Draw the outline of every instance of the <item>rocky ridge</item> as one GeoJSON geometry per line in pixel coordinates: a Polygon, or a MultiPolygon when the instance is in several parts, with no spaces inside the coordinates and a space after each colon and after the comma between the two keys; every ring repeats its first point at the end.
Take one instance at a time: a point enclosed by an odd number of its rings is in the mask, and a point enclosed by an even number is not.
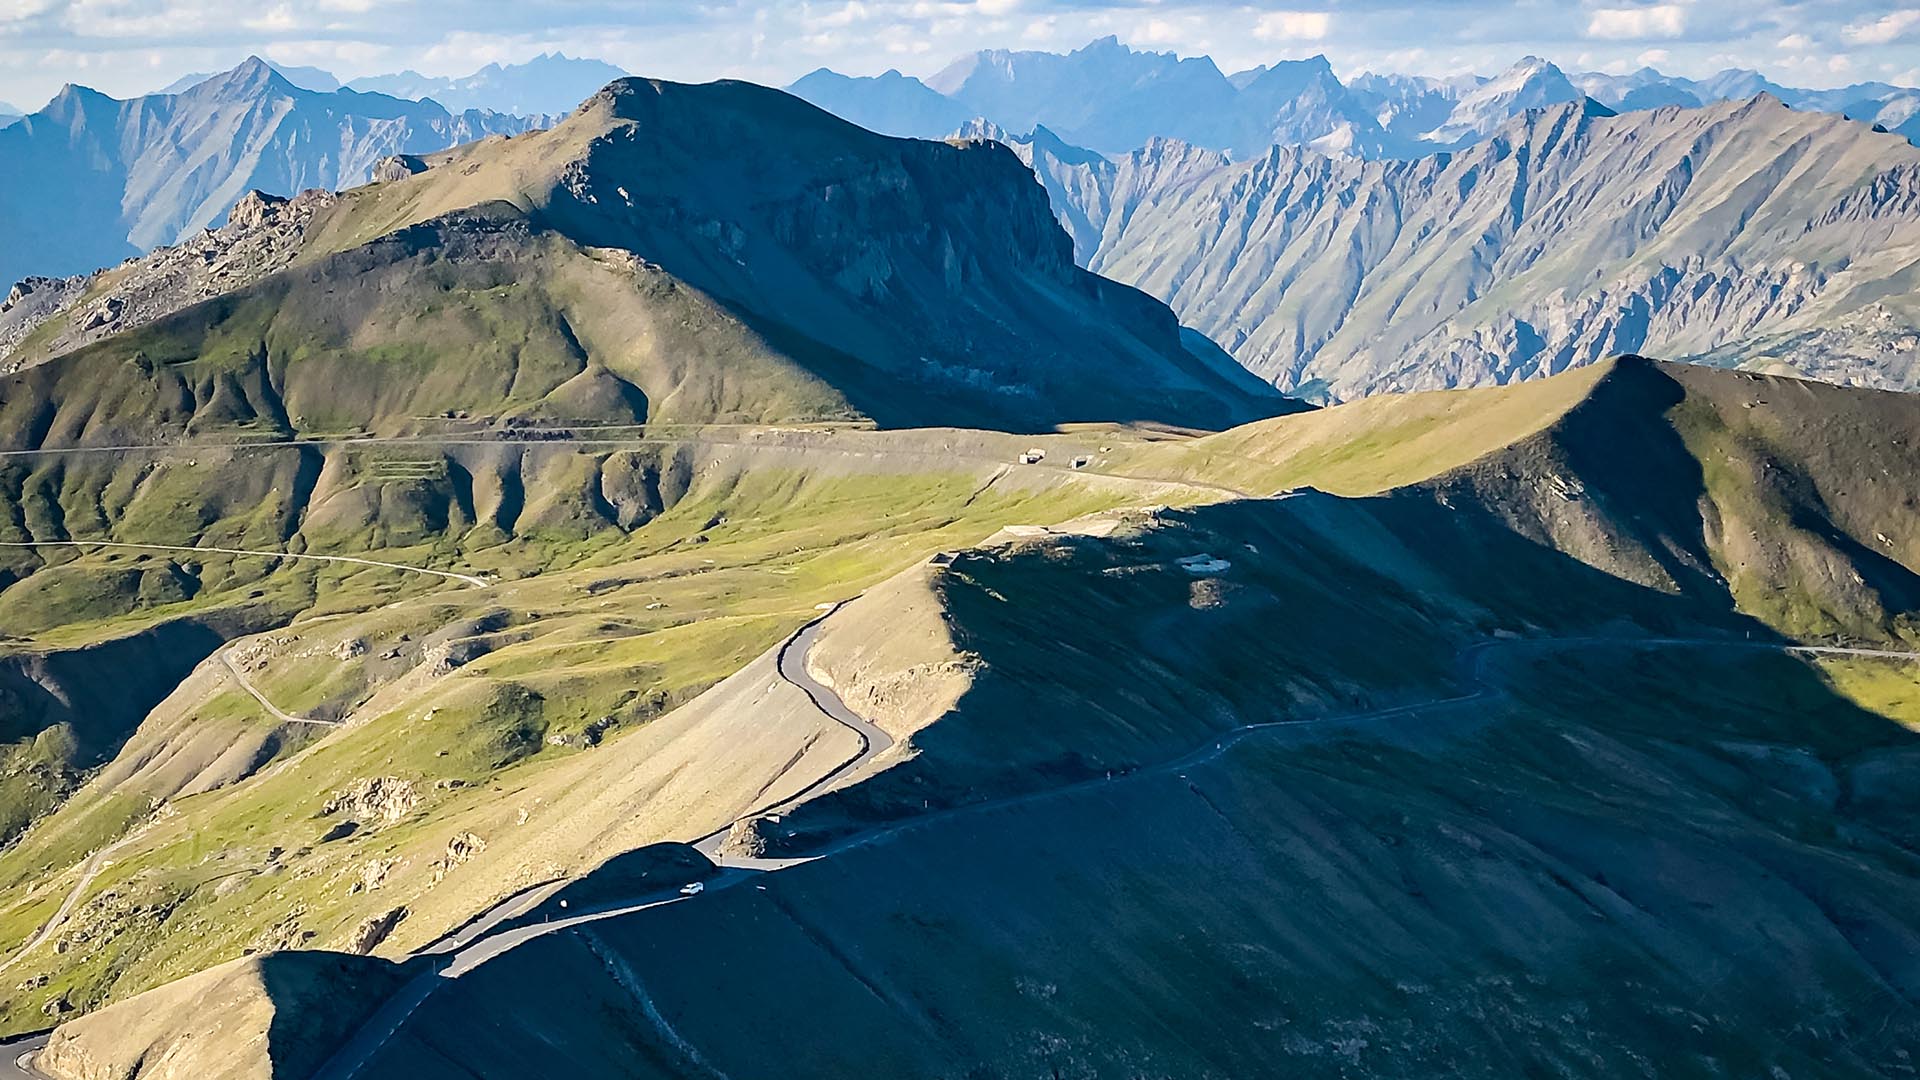
{"type": "Polygon", "coordinates": [[[1477,385],[1552,373],[1624,352],[1778,366],[1782,341],[1819,341],[1803,372],[1818,377],[1893,389],[1913,384],[1912,357],[1893,347],[1920,318],[1909,288],[1920,236],[1920,152],[1903,140],[1830,115],[1796,111],[1765,95],[1744,102],[1621,114],[1574,102],[1529,112],[1468,150],[1405,162],[1369,162],[1285,147],[1238,165],[1164,142],[1118,161],[1080,157],[1033,138],[1023,144],[1089,268],[1157,295],[1253,371],[1288,391],[1344,398],[1375,392],[1477,385]]]}
{"type": "Polygon", "coordinates": [[[32,278],[15,285],[0,309],[0,374],[9,374],[31,364],[80,348],[125,329],[143,325],[199,302],[252,283],[293,263],[315,214],[335,205],[334,193],[316,188],[289,199],[254,190],[243,196],[220,227],[106,270],[63,279],[32,278]]]}

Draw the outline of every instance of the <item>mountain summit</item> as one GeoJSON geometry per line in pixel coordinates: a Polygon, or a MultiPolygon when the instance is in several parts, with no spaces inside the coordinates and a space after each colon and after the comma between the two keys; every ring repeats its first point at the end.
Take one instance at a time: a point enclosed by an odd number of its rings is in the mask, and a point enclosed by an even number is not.
{"type": "Polygon", "coordinates": [[[1460,98],[1445,123],[1423,134],[1424,141],[1443,147],[1457,147],[1482,140],[1518,113],[1562,103],[1580,101],[1583,97],[1558,67],[1538,57],[1528,56],[1500,75],[1478,86],[1460,98]]]}
{"type": "MultiPolygon", "coordinates": [[[[94,365],[122,352],[196,356],[237,334],[259,344],[234,356],[243,369],[273,369],[247,414],[317,418],[377,429],[450,409],[596,422],[872,419],[884,425],[995,424],[1034,428],[1072,421],[1128,419],[1213,427],[1296,408],[1177,321],[1159,301],[1080,269],[1042,189],[1009,149],[990,141],[923,142],[877,136],[778,91],[735,81],[696,86],[626,78],[608,85],[557,128],[393,163],[383,182],[346,192],[302,221],[295,268],[28,373],[48,384],[7,396],[84,407],[94,365]],[[341,417],[340,386],[356,386],[351,417],[341,417]],[[382,355],[412,357],[408,365],[374,360],[368,342],[382,355]]],[[[113,307],[106,279],[57,318],[113,307]]]]}
{"type": "Polygon", "coordinates": [[[1492,78],[1466,74],[1444,78],[1365,73],[1342,82],[1325,55],[1277,61],[1225,75],[1208,59],[1134,50],[1110,35],[1068,54],[990,49],[961,57],[923,82],[894,72],[875,78],[847,77],[822,68],[792,85],[791,91],[845,118],[895,134],[941,137],[976,116],[1015,133],[1045,125],[1071,143],[1112,155],[1126,154],[1161,136],[1252,160],[1274,145],[1305,146],[1350,157],[1408,159],[1471,145],[1524,111],[1590,97],[1610,111],[1626,112],[1676,105],[1693,107],[1769,93],[1797,108],[1842,114],[1920,141],[1920,90],[1873,82],[1825,91],[1786,88],[1752,71],[1731,70],[1697,82],[1647,68],[1622,76],[1591,72],[1570,75],[1545,58],[1528,56],[1492,78]]]}

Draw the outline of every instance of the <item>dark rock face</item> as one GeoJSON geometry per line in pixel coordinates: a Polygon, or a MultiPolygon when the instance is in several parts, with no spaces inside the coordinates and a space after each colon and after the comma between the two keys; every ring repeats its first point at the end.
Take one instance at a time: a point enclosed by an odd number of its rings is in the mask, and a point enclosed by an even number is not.
{"type": "Polygon", "coordinates": [[[1256,382],[1196,361],[1181,344],[1178,323],[1164,307],[1135,291],[1081,270],[1040,186],[1006,147],[985,141],[929,142],[886,138],[847,124],[787,95],[742,82],[692,86],[622,79],[589,102],[577,123],[596,118],[606,129],[568,169],[535,218],[580,243],[625,249],[733,307],[757,326],[795,332],[929,394],[984,400],[993,413],[1035,420],[1172,418],[1210,427],[1288,408],[1256,382]]]}

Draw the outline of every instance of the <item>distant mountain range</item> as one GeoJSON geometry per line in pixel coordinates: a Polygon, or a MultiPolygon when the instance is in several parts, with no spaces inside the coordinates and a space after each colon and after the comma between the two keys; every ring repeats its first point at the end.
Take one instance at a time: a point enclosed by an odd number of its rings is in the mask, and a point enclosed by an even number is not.
{"type": "Polygon", "coordinates": [[[1585,94],[1622,112],[1668,106],[1697,107],[1719,101],[1746,99],[1765,92],[1796,108],[1836,113],[1882,127],[1920,142],[1920,90],[1879,82],[1867,82],[1830,90],[1809,90],[1782,86],[1751,70],[1726,70],[1711,78],[1699,81],[1663,74],[1649,67],[1622,77],[1590,72],[1573,76],[1572,81],[1585,94]]]}
{"type": "Polygon", "coordinates": [[[1920,388],[1914,343],[1920,322],[1920,150],[1894,136],[1829,114],[1797,110],[1764,93],[1748,101],[1615,115],[1590,99],[1524,112],[1466,150],[1412,161],[1364,161],[1285,146],[1238,165],[1219,152],[1162,138],[1114,160],[1074,147],[1046,129],[1019,138],[976,124],[967,134],[1000,139],[1031,163],[1090,269],[1153,293],[1257,374],[1294,393],[1349,398],[1369,393],[1510,382],[1632,352],[1688,357],[1894,389],[1920,388]]]}
{"type": "MultiPolygon", "coordinates": [[[[294,67],[264,61],[287,81],[299,88],[323,94],[345,89],[366,93],[377,93],[408,100],[432,100],[452,112],[480,110],[526,117],[560,116],[570,112],[602,86],[629,73],[601,60],[572,58],[554,51],[520,64],[490,64],[465,77],[428,76],[412,70],[362,77],[344,83],[330,73],[314,67],[294,67]]],[[[186,76],[158,92],[165,94],[179,93],[217,76],[203,73],[186,76]]]]}
{"type": "Polygon", "coordinates": [[[523,116],[564,115],[607,84],[628,74],[621,68],[599,60],[575,59],[554,51],[524,63],[511,65],[491,64],[464,78],[428,77],[412,71],[354,79],[346,84],[349,89],[387,94],[408,99],[431,99],[451,110],[481,109],[523,116]]]}
{"type": "Polygon", "coordinates": [[[1589,98],[1609,111],[1632,111],[1668,105],[1698,106],[1768,92],[1793,107],[1840,113],[1920,140],[1920,90],[1872,82],[1837,90],[1800,90],[1777,85],[1754,71],[1727,71],[1707,80],[1689,80],[1646,69],[1623,77],[1587,72],[1570,76],[1549,61],[1528,56],[1495,77],[1434,78],[1367,74],[1342,84],[1323,55],[1226,74],[1208,58],[1136,51],[1109,36],[1067,54],[989,50],[962,57],[923,82],[896,72],[860,79],[821,69],[793,83],[790,91],[861,125],[898,136],[939,137],[976,116],[1019,133],[1045,126],[1070,143],[1110,155],[1129,153],[1158,136],[1230,152],[1240,161],[1259,156],[1272,145],[1294,145],[1369,158],[1410,158],[1473,144],[1522,111],[1589,98]]]}
{"type": "Polygon", "coordinates": [[[178,93],[119,100],[70,84],[43,109],[0,130],[0,238],[0,283],[31,276],[81,274],[180,240],[219,221],[249,189],[288,195],[309,188],[339,189],[366,182],[375,163],[391,155],[425,153],[488,136],[521,133],[532,125],[524,118],[474,110],[452,115],[440,104],[344,90],[323,94],[301,88],[263,61],[254,59],[178,93]]]}
{"type": "MultiPolygon", "coordinates": [[[[1210,60],[1131,50],[1110,37],[1068,54],[986,51],[958,60],[925,82],[894,72],[868,79],[817,71],[794,84],[793,93],[882,134],[986,137],[1010,146],[1039,176],[1083,266],[1157,296],[1259,376],[1292,393],[1344,398],[1385,390],[1508,382],[1632,350],[1909,390],[1920,385],[1911,345],[1920,318],[1907,251],[1920,244],[1919,157],[1866,123],[1910,138],[1920,129],[1920,92],[1876,82],[1834,91],[1791,90],[1746,71],[1694,81],[1653,72],[1572,75],[1530,56],[1496,78],[1365,75],[1343,84],[1322,56],[1222,74],[1210,60]]],[[[455,80],[405,73],[340,84],[329,73],[254,60],[177,92],[122,101],[70,86],[42,111],[0,129],[0,286],[30,276],[74,276],[198,236],[253,188],[280,196],[365,183],[379,161],[547,125],[619,69],[555,53],[455,80]],[[474,108],[451,114],[441,99],[496,102],[527,116],[474,108]]],[[[80,286],[38,291],[39,305],[80,286]]]]}

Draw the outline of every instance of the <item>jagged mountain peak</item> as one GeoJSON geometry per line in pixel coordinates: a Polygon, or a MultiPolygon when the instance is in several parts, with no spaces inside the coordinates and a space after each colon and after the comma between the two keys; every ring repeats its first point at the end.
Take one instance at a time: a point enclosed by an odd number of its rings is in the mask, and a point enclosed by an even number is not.
{"type": "Polygon", "coordinates": [[[983,117],[974,117],[962,124],[953,134],[954,138],[964,140],[990,140],[1006,143],[1012,141],[1014,137],[1004,129],[983,117]]]}
{"type": "Polygon", "coordinates": [[[1557,66],[1541,58],[1528,56],[1503,72],[1461,95],[1445,122],[1421,136],[1424,141],[1442,147],[1454,147],[1484,138],[1518,112],[1582,99],[1583,95],[1557,66]]]}
{"type": "Polygon", "coordinates": [[[268,62],[257,56],[251,56],[228,71],[216,74],[183,92],[181,96],[208,97],[225,97],[245,95],[265,90],[284,95],[291,95],[308,93],[283,76],[268,62]]]}
{"type": "Polygon", "coordinates": [[[1304,59],[1283,61],[1262,67],[1257,75],[1239,84],[1241,94],[1250,96],[1297,94],[1317,89],[1323,91],[1329,88],[1342,88],[1327,58],[1323,54],[1304,59]]]}
{"type": "Polygon", "coordinates": [[[1024,132],[1044,124],[1071,143],[1109,155],[1123,155],[1161,133],[1232,152],[1244,161],[1260,156],[1270,143],[1296,144],[1364,158],[1413,158],[1470,145],[1519,112],[1586,96],[1615,111],[1689,107],[1770,92],[1793,105],[1874,121],[1912,140],[1920,140],[1920,90],[1872,82],[1820,91],[1784,89],[1752,71],[1732,69],[1700,81],[1665,75],[1649,65],[1622,76],[1593,71],[1570,74],[1546,56],[1526,55],[1492,77],[1467,74],[1440,77],[1367,73],[1342,81],[1324,54],[1265,63],[1223,76],[1210,59],[1135,49],[1112,34],[1067,53],[991,49],[964,55],[925,80],[848,79],[822,69],[795,84],[793,91],[852,120],[891,133],[930,136],[948,133],[973,116],[984,116],[1009,131],[1024,132]]]}
{"type": "MultiPolygon", "coordinates": [[[[234,71],[261,63],[272,69],[288,82],[299,89],[315,93],[331,93],[342,88],[340,81],[330,73],[316,67],[284,65],[251,54],[242,64],[226,72],[197,73],[184,76],[158,91],[157,95],[175,95],[184,93],[210,80],[230,75],[234,71]]],[[[249,76],[257,74],[250,71],[249,76]]]]}
{"type": "Polygon", "coordinates": [[[845,76],[824,67],[804,75],[787,88],[788,92],[854,123],[880,133],[906,137],[943,138],[956,131],[971,118],[967,109],[930,89],[919,80],[891,69],[879,76],[863,77],[845,76]]]}
{"type": "Polygon", "coordinates": [[[1102,160],[1102,156],[1093,151],[1073,145],[1045,125],[1037,125],[1026,140],[1042,148],[1058,159],[1078,164],[1102,160]]]}
{"type": "Polygon", "coordinates": [[[412,70],[353,79],[347,88],[363,92],[375,92],[410,100],[430,99],[456,111],[479,109],[530,117],[561,116],[574,110],[582,100],[609,81],[626,75],[625,70],[601,60],[574,57],[560,51],[546,51],[522,63],[493,62],[463,77],[428,76],[412,70]]]}
{"type": "MultiPolygon", "coordinates": [[[[1898,336],[1887,327],[1920,327],[1920,308],[1903,287],[1920,237],[1920,148],[1831,114],[1791,109],[1770,94],[1699,108],[1613,113],[1585,97],[1522,112],[1456,152],[1405,162],[1346,162],[1297,147],[1273,150],[1259,159],[1176,178],[1136,196],[1118,229],[1107,216],[1089,265],[1168,300],[1179,314],[1284,388],[1327,384],[1337,396],[1504,381],[1584,363],[1616,351],[1743,360],[1740,342],[1800,340],[1809,326],[1859,326],[1820,338],[1810,371],[1843,371],[1888,387],[1920,386],[1920,368],[1876,349],[1898,336]],[[1879,322],[1856,315],[1885,307],[1879,322]]],[[[1068,176],[1053,189],[1070,194],[1082,188],[1068,176]]]]}

